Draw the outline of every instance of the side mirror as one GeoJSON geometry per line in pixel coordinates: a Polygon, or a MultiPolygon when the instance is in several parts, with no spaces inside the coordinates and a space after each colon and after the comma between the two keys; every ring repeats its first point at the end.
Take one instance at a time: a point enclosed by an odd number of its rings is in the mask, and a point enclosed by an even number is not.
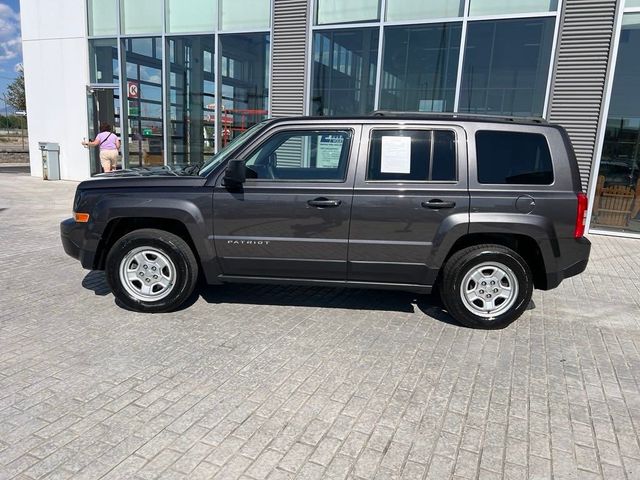
{"type": "Polygon", "coordinates": [[[223,184],[226,186],[236,187],[242,185],[246,180],[246,168],[243,160],[233,159],[228,162],[223,179],[223,184]]]}

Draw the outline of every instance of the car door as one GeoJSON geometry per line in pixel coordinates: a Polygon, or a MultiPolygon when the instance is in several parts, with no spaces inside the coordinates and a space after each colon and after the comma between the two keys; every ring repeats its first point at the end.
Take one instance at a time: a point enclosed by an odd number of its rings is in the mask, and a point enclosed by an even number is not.
{"type": "Polygon", "coordinates": [[[434,243],[454,226],[464,229],[468,228],[469,198],[467,187],[467,159],[465,130],[459,126],[442,124],[433,126],[411,125],[372,124],[363,128],[359,165],[355,183],[349,244],[348,281],[428,285],[434,281],[438,266],[430,262],[434,243]]]}
{"type": "Polygon", "coordinates": [[[262,135],[244,157],[248,180],[238,189],[224,187],[221,177],[217,180],[214,192],[214,241],[223,274],[229,276],[296,278],[345,281],[350,217],[356,162],[361,126],[331,123],[324,126],[279,126],[262,135]]]}

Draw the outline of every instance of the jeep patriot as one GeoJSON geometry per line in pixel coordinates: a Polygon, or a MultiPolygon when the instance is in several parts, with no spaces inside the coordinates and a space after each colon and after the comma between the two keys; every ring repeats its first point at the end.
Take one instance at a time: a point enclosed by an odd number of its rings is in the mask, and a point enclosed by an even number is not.
{"type": "Polygon", "coordinates": [[[310,117],[270,119],[251,127],[202,165],[123,170],[100,176],[78,184],[71,217],[60,224],[64,250],[88,269],[104,270],[115,297],[128,308],[143,312],[166,312],[178,308],[192,293],[200,276],[210,285],[230,282],[273,283],[396,289],[428,294],[437,289],[449,314],[467,327],[499,328],[518,318],[529,305],[534,288],[545,290],[557,287],[561,281],[586,269],[591,244],[584,236],[587,205],[573,148],[564,129],[541,120],[449,114],[378,112],[371,116],[343,118],[310,117]]]}

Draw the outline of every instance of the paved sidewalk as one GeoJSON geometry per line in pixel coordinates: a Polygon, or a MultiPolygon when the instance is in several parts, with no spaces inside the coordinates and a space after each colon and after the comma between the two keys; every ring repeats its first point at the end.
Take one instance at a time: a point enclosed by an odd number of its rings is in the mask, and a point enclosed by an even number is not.
{"type": "Polygon", "coordinates": [[[142,315],[117,308],[101,273],[85,271],[61,250],[57,223],[70,214],[74,182],[47,182],[28,176],[0,174],[0,479],[281,479],[350,478],[359,479],[640,478],[640,241],[593,236],[593,259],[586,273],[552,292],[534,292],[535,307],[514,324],[501,331],[470,330],[453,324],[432,299],[394,292],[237,285],[205,289],[192,307],[174,314],[142,315]]]}

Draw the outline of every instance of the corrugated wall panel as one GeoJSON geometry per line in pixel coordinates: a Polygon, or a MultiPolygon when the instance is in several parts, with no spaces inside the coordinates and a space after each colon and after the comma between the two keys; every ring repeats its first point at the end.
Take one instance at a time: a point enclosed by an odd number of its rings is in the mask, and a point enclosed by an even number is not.
{"type": "Polygon", "coordinates": [[[598,126],[605,89],[605,83],[614,31],[616,7],[616,0],[565,0],[562,15],[562,21],[557,53],[549,115],[549,121],[563,125],[566,128],[574,146],[580,167],[583,189],[587,188],[590,172],[592,166],[598,126]]]}
{"type": "Polygon", "coordinates": [[[300,115],[304,114],[305,73],[306,57],[308,35],[307,29],[308,23],[308,7],[307,0],[274,0],[273,29],[273,45],[271,97],[272,113],[273,117],[300,115]]]}

